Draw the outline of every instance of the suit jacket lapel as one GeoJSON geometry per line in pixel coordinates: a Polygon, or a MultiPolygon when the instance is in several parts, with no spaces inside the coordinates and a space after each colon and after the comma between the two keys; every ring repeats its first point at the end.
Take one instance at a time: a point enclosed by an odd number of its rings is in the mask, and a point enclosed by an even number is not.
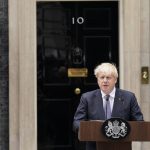
{"type": "Polygon", "coordinates": [[[96,96],[98,103],[97,108],[98,106],[99,113],[100,114],[98,114],[101,120],[104,120],[105,118],[105,114],[103,106],[103,101],[102,96],[100,90],[97,90],[96,96]]]}
{"type": "Polygon", "coordinates": [[[119,115],[120,111],[120,110],[122,107],[122,98],[121,93],[119,89],[116,89],[115,97],[114,102],[112,113],[112,117],[117,117],[119,115]]]}

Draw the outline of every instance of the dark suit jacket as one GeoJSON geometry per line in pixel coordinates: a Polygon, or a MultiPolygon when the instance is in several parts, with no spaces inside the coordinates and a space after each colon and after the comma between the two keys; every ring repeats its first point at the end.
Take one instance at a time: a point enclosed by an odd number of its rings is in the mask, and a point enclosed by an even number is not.
{"type": "MultiPolygon", "coordinates": [[[[76,133],[78,131],[80,122],[82,120],[105,120],[105,115],[103,107],[103,103],[102,96],[99,88],[96,90],[85,93],[81,96],[80,102],[75,114],[74,119],[73,125],[73,129],[76,133]]],[[[113,108],[112,113],[112,117],[119,117],[128,121],[134,121],[132,120],[139,121],[143,121],[143,115],[138,104],[135,96],[134,93],[116,88],[116,90],[113,108]]],[[[96,150],[95,143],[93,145],[92,142],[88,142],[86,148],[86,150],[96,150]]]]}

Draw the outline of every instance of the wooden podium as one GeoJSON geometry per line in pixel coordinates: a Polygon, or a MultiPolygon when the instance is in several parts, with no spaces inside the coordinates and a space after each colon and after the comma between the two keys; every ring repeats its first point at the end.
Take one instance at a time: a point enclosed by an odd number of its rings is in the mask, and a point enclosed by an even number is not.
{"type": "Polygon", "coordinates": [[[102,125],[104,121],[98,121],[94,120],[96,121],[81,121],[80,123],[80,127],[78,137],[80,141],[94,141],[96,142],[97,150],[121,150],[132,150],[132,141],[150,141],[150,122],[138,121],[129,121],[128,123],[130,124],[131,130],[129,134],[124,139],[112,140],[109,139],[104,136],[101,130],[102,125]]]}

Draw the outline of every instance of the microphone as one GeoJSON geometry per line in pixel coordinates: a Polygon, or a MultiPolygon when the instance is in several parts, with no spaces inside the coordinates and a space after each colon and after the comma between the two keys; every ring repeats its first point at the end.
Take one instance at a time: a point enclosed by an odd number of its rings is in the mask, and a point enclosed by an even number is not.
{"type": "Polygon", "coordinates": [[[106,95],[106,101],[108,101],[110,96],[111,95],[106,95]]]}

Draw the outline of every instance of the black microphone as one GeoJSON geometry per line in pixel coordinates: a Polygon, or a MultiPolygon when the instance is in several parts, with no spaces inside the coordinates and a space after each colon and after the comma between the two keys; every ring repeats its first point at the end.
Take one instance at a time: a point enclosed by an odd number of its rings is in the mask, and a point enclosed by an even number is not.
{"type": "Polygon", "coordinates": [[[106,95],[106,101],[108,101],[110,96],[111,95],[106,95]]]}

